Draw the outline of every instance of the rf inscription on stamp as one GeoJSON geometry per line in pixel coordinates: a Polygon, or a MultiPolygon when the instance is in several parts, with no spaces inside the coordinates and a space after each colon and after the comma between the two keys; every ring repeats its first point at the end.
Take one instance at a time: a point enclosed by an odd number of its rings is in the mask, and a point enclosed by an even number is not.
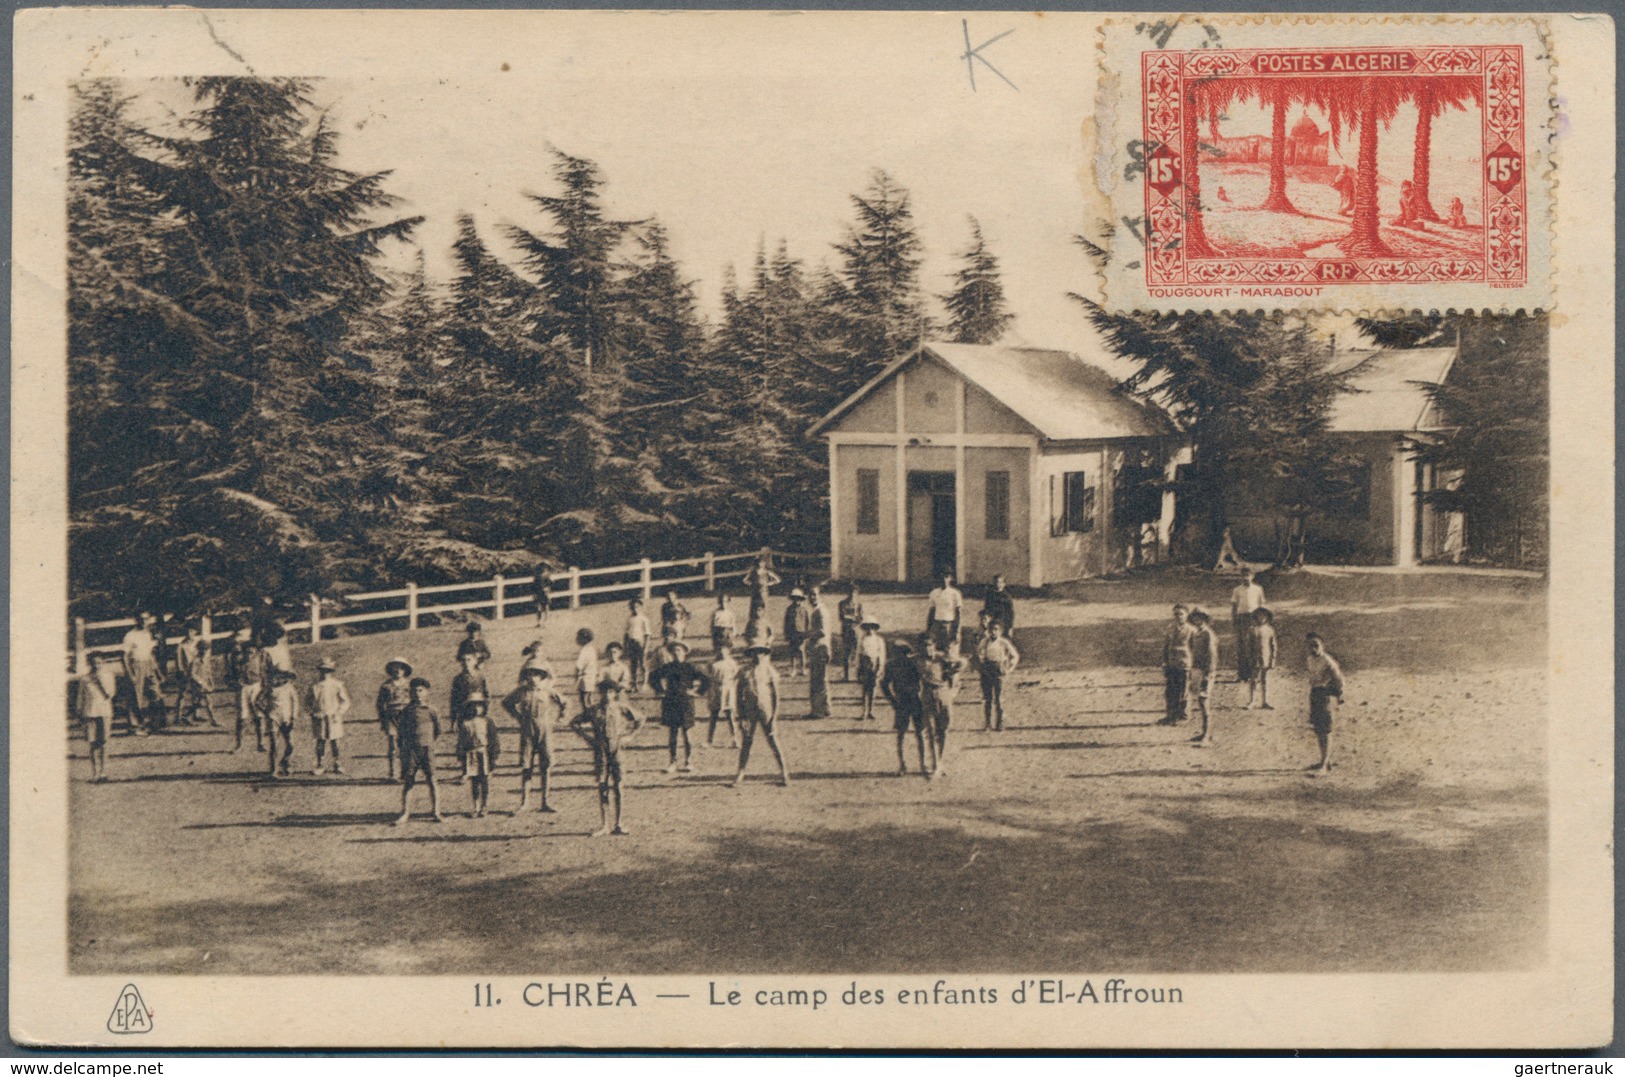
{"type": "Polygon", "coordinates": [[[1145,282],[1152,296],[1191,285],[1336,285],[1470,283],[1507,288],[1523,287],[1529,276],[1524,54],[1521,45],[1444,45],[1423,47],[1152,50],[1141,54],[1146,241],[1145,282]]]}

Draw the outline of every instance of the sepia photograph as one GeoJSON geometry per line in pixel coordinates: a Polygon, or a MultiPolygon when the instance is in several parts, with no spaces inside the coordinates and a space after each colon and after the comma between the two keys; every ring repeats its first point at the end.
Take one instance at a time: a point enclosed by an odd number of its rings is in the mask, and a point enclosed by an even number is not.
{"type": "MultiPolygon", "coordinates": [[[[1048,25],[1028,12],[843,18],[835,14],[537,13],[478,25],[444,14],[392,23],[396,60],[340,64],[332,38],[301,65],[293,29],[348,15],[358,49],[384,13],[272,13],[146,12],[141,21],[204,62],[75,60],[55,88],[56,203],[17,208],[60,218],[55,395],[36,395],[56,492],[17,518],[66,590],[13,627],[39,639],[27,740],[13,752],[13,787],[50,785],[61,875],[38,901],[67,981],[98,984],[69,1042],[148,1035],[173,1013],[160,999],[295,983],[452,982],[397,1016],[443,1042],[482,1042],[476,1017],[499,1004],[583,1023],[534,1031],[540,1043],[961,1045],[945,1023],[976,1021],[978,1044],[1092,1041],[1098,1033],[998,1031],[998,1016],[1058,1002],[1171,1021],[1246,978],[1542,977],[1569,951],[1561,884],[1570,736],[1609,737],[1608,704],[1560,711],[1556,633],[1609,631],[1554,590],[1576,541],[1607,554],[1611,512],[1563,543],[1552,494],[1564,419],[1613,440],[1602,406],[1559,413],[1553,383],[1577,356],[1562,306],[1454,308],[1432,281],[1551,289],[1546,220],[1509,221],[1549,195],[1550,176],[1493,146],[1558,120],[1506,115],[1513,49],[1419,23],[1413,52],[1301,22],[1271,55],[1268,24],[1247,24],[1242,69],[1227,65],[1222,22],[1048,25]],[[1128,39],[1132,82],[1164,65],[1191,116],[1149,119],[1140,170],[1110,196],[1158,202],[1142,221],[1098,219],[1095,180],[1102,47],[1128,39]],[[1225,257],[1258,280],[1375,280],[1407,304],[1113,302],[1118,277],[1194,281],[1225,257]],[[723,1042],[682,1015],[744,1002],[758,1023],[723,1042]],[[597,1026],[573,1008],[642,1012],[657,1032],[597,1026]],[[406,54],[440,29],[447,51],[416,69],[406,54]],[[876,1032],[839,1021],[924,1020],[876,1032]]],[[[256,1027],[221,1007],[186,1043],[404,1045],[415,1034],[256,1027]]],[[[1549,77],[1549,56],[1518,45],[1518,76],[1549,77]]],[[[1365,1024],[1351,1038],[1378,1047],[1406,1034],[1365,1024]]],[[[1155,1043],[1155,1025],[1100,1033],[1155,1043]]]]}

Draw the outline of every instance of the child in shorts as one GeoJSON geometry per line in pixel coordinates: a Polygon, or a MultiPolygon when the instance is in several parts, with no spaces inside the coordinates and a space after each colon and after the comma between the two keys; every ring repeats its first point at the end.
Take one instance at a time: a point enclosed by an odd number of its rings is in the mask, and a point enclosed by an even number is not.
{"type": "Polygon", "coordinates": [[[859,720],[875,720],[874,710],[876,695],[886,667],[886,644],[879,632],[880,624],[872,619],[865,619],[861,625],[861,635],[856,646],[857,670],[862,710],[859,720]]]}
{"type": "Polygon", "coordinates": [[[92,783],[106,782],[106,745],[114,715],[114,701],[118,694],[119,666],[123,651],[91,653],[89,670],[77,679],[73,700],[75,717],[83,726],[87,743],[92,783]]]}
{"type": "Polygon", "coordinates": [[[1189,624],[1196,630],[1191,638],[1192,663],[1189,689],[1201,719],[1201,731],[1190,739],[1197,746],[1209,746],[1212,742],[1210,697],[1219,662],[1219,641],[1208,614],[1199,608],[1189,613],[1189,624]]]}
{"type": "Polygon", "coordinates": [[[583,714],[595,705],[595,687],[600,679],[599,672],[600,659],[598,650],[594,643],[594,632],[589,628],[584,627],[578,630],[575,639],[579,649],[575,664],[577,698],[583,714]]]}
{"type": "Polygon", "coordinates": [[[391,825],[400,826],[410,819],[409,804],[410,796],[418,774],[423,773],[429,787],[433,820],[440,823],[444,820],[439,808],[439,799],[433,759],[434,742],[441,734],[440,717],[428,702],[432,684],[424,677],[415,677],[410,682],[410,703],[400,712],[398,731],[401,755],[402,791],[401,812],[391,825]]]}
{"type": "Polygon", "coordinates": [[[921,773],[927,775],[935,768],[936,752],[934,736],[927,736],[921,668],[909,643],[899,642],[885,664],[880,688],[894,710],[898,775],[906,775],[905,738],[911,730],[916,742],[921,773]]]}
{"type": "Polygon", "coordinates": [[[1020,655],[1013,643],[1005,634],[1004,624],[986,609],[981,612],[982,630],[977,649],[984,715],[984,730],[999,731],[1004,730],[1004,689],[1007,679],[1019,665],[1020,655]]]}
{"type": "Polygon", "coordinates": [[[739,744],[736,716],[738,701],[737,682],[740,666],[733,656],[731,643],[725,641],[718,646],[716,655],[709,669],[710,682],[709,705],[710,714],[706,743],[708,747],[713,746],[718,720],[726,721],[730,738],[730,747],[737,748],[739,744]]]}
{"type": "Polygon", "coordinates": [[[276,668],[271,673],[269,690],[266,695],[264,708],[271,726],[271,732],[267,740],[269,772],[272,777],[286,777],[290,775],[293,730],[299,715],[299,703],[295,682],[295,675],[291,670],[276,668]],[[283,748],[278,761],[277,740],[280,735],[283,748]]]}
{"type": "Polygon", "coordinates": [[[456,750],[461,766],[461,772],[456,784],[462,784],[470,776],[472,765],[472,748],[465,729],[466,722],[474,712],[475,705],[487,707],[490,693],[487,679],[480,669],[481,659],[478,651],[471,649],[459,650],[459,658],[462,668],[453,680],[450,691],[449,710],[453,730],[456,737],[456,750]]]}
{"type": "Polygon", "coordinates": [[[1328,775],[1332,767],[1330,760],[1331,736],[1338,707],[1343,701],[1344,681],[1340,665],[1326,650],[1322,639],[1317,633],[1309,633],[1306,638],[1308,651],[1306,663],[1310,683],[1309,706],[1309,723],[1316,736],[1320,752],[1320,761],[1308,769],[1313,776],[1328,775]]]}
{"type": "Polygon", "coordinates": [[[551,732],[556,723],[562,721],[566,712],[566,703],[553,685],[550,669],[538,661],[533,660],[521,670],[522,685],[503,700],[504,709],[518,722],[520,732],[521,810],[528,806],[531,779],[540,772],[540,813],[554,813],[549,801],[551,767],[553,759],[551,732]]]}
{"type": "Polygon", "coordinates": [[[1276,664],[1278,648],[1273,612],[1268,607],[1260,607],[1252,612],[1249,633],[1249,698],[1245,708],[1252,709],[1255,705],[1255,699],[1262,709],[1275,709],[1268,701],[1267,686],[1269,672],[1276,664]]]}
{"type": "Polygon", "coordinates": [[[623,693],[630,693],[632,689],[632,671],[630,665],[624,660],[622,643],[611,641],[605,645],[599,676],[599,680],[608,679],[614,680],[622,686],[623,693]]]}
{"type": "Polygon", "coordinates": [[[622,777],[623,771],[622,750],[643,725],[641,718],[625,701],[620,686],[615,681],[605,680],[598,685],[599,702],[576,717],[570,725],[593,749],[600,808],[600,826],[591,836],[624,835],[628,832],[623,823],[622,777]],[[613,804],[613,827],[610,822],[610,805],[613,804]]]}
{"type": "MultiPolygon", "coordinates": [[[[399,725],[402,713],[412,704],[412,694],[410,684],[413,668],[404,658],[396,657],[385,664],[386,677],[377,694],[375,705],[380,727],[386,737],[388,766],[387,778],[391,781],[397,780],[396,762],[399,749],[399,725]]],[[[404,755],[401,755],[402,765],[404,770],[404,755]]]]}
{"type": "Polygon", "coordinates": [[[210,659],[210,644],[203,634],[201,624],[194,622],[188,624],[185,637],[177,649],[177,668],[180,684],[175,707],[175,722],[176,726],[198,724],[199,708],[206,715],[208,724],[213,727],[221,727],[213,709],[211,695],[214,690],[214,682],[210,659]]]}
{"type": "Polygon", "coordinates": [[[644,612],[643,599],[635,598],[629,602],[629,615],[623,635],[626,660],[631,670],[631,683],[629,691],[639,691],[645,683],[649,669],[647,652],[651,631],[650,624],[644,612]]]}
{"type": "Polygon", "coordinates": [[[345,684],[335,676],[336,664],[332,658],[323,658],[318,665],[319,678],[310,689],[308,700],[315,743],[315,766],[312,773],[318,776],[325,774],[324,754],[330,751],[333,773],[340,775],[344,774],[340,758],[340,742],[344,734],[344,720],[351,707],[351,700],[345,684]]]}

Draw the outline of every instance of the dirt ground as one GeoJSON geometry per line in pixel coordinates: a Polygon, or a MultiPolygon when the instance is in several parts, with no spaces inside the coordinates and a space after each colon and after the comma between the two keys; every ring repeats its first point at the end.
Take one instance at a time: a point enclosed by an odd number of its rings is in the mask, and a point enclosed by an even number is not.
{"type": "MultiPolygon", "coordinates": [[[[324,643],[297,654],[304,685],[319,654],[335,657],[363,715],[348,723],[345,777],[315,777],[308,728],[300,727],[293,780],[266,780],[262,755],[232,754],[229,731],[114,739],[108,784],[88,785],[83,741],[71,741],[71,970],[75,973],[635,973],[1139,971],[1460,971],[1523,968],[1541,962],[1546,931],[1545,584],[1540,580],[1463,572],[1318,571],[1263,581],[1282,636],[1273,711],[1240,709],[1246,693],[1227,681],[1217,688],[1217,745],[1193,748],[1189,729],[1161,727],[1160,641],[1169,603],[1180,598],[1218,610],[1226,663],[1233,657],[1226,610],[1230,581],[1179,570],[1123,580],[1083,582],[1019,601],[1016,640],[1023,652],[1004,733],[984,733],[974,676],[960,698],[944,778],[898,777],[889,710],[875,723],[856,722],[856,686],[835,684],[836,716],[782,727],[795,782],[778,788],[764,744],[743,789],[729,788],[735,755],[723,747],[699,752],[697,774],[666,777],[664,729],[647,729],[631,750],[626,796],[630,837],[588,838],[598,819],[589,750],[568,734],[555,780],[558,815],[515,814],[518,781],[509,754],[493,793],[494,818],[470,819],[467,787],[443,788],[449,821],[389,828],[400,797],[383,779],[382,739],[369,706],[385,658],[405,653],[432,679],[442,708],[461,631],[455,626],[324,643]],[[1319,630],[1349,677],[1333,775],[1306,777],[1316,749],[1306,722],[1302,637],[1319,630]]],[[[544,636],[555,669],[568,669],[578,625],[619,632],[620,606],[554,614],[544,636]]],[[[487,626],[493,688],[511,684],[532,629],[524,617],[487,626]]],[[[887,630],[912,630],[924,620],[922,595],[869,596],[887,630]]],[[[791,716],[799,714],[806,682],[787,679],[791,716]]],[[[690,597],[698,635],[707,601],[690,597]]]]}

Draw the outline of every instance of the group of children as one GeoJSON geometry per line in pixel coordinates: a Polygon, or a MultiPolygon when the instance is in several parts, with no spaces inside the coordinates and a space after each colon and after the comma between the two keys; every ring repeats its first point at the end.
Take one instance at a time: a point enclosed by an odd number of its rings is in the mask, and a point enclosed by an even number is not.
{"type": "MultiPolygon", "coordinates": [[[[1189,720],[1193,709],[1200,718],[1200,728],[1189,740],[1201,748],[1215,743],[1211,696],[1220,661],[1220,643],[1211,618],[1204,610],[1181,604],[1173,606],[1172,624],[1164,640],[1165,715],[1158,724],[1176,726],[1189,720]]],[[[1279,649],[1274,617],[1252,569],[1243,567],[1241,581],[1231,593],[1231,612],[1236,651],[1236,682],[1248,686],[1247,708],[1274,709],[1268,697],[1269,673],[1276,667],[1279,649]]],[[[1316,776],[1330,772],[1331,737],[1337,706],[1342,702],[1344,686],[1341,668],[1317,633],[1306,634],[1310,687],[1310,723],[1320,750],[1320,760],[1307,770],[1316,776]]]]}
{"type": "MultiPolygon", "coordinates": [[[[659,698],[659,723],[667,729],[668,774],[692,772],[700,700],[709,704],[705,745],[713,747],[721,724],[738,756],[733,785],[743,784],[755,738],[765,737],[785,786],[792,780],[778,728],[783,702],[764,593],[776,578],[769,572],[753,583],[749,615],[741,631],[726,594],[719,594],[708,622],[713,658],[704,666],[692,661],[685,638],[692,616],[674,592],[660,608],[658,643],[642,599],[631,600],[622,636],[599,648],[592,629],[579,629],[574,673],[578,712],[566,723],[568,707],[536,640],[525,649],[517,686],[499,698],[503,711],[518,725],[519,809],[527,809],[535,783],[541,812],[552,812],[553,732],[563,727],[582,737],[593,750],[602,834],[626,834],[622,813],[622,750],[647,724],[630,700],[645,689],[659,698]]],[[[898,775],[908,774],[907,741],[912,734],[920,773],[933,779],[944,775],[956,698],[971,667],[980,679],[984,731],[1003,732],[1008,681],[1022,660],[1012,638],[1015,606],[999,577],[985,599],[968,656],[962,642],[963,597],[949,575],[929,596],[925,626],[917,640],[887,644],[878,621],[865,613],[858,586],[849,584],[831,619],[818,586],[793,589],[781,626],[789,676],[809,678],[809,720],[830,717],[828,670],[834,664],[859,687],[860,721],[874,720],[877,698],[893,709],[898,775]]],[[[289,776],[300,714],[310,718],[315,750],[314,774],[345,774],[340,752],[352,700],[330,657],[318,662],[318,678],[301,697],[282,625],[273,621],[241,630],[226,657],[226,672],[237,703],[235,752],[251,726],[272,778],[289,776]]],[[[86,727],[93,781],[106,780],[106,737],[122,706],[138,735],[167,723],[219,725],[210,697],[215,688],[201,627],[191,625],[175,656],[180,682],[171,720],[163,700],[150,614],[143,614],[119,650],[96,653],[75,688],[74,711],[86,727]]],[[[432,684],[403,657],[388,661],[374,706],[387,746],[387,777],[402,784],[398,826],[410,818],[411,793],[420,780],[428,785],[432,818],[443,820],[433,747],[443,732],[441,715],[429,701],[432,684]]],[[[485,666],[492,655],[475,621],[458,646],[447,715],[462,782],[469,784],[475,818],[488,814],[492,780],[502,748],[485,666]]],[[[1163,647],[1167,711],[1160,724],[1179,725],[1196,713],[1202,725],[1191,741],[1202,747],[1215,741],[1211,697],[1221,647],[1210,616],[1180,604],[1163,647]]],[[[1268,679],[1279,655],[1273,616],[1250,570],[1230,596],[1239,681],[1250,686],[1247,705],[1269,708],[1268,679]]],[[[1322,750],[1315,774],[1330,770],[1330,729],[1343,692],[1342,672],[1317,636],[1310,635],[1311,723],[1322,750]]]]}

